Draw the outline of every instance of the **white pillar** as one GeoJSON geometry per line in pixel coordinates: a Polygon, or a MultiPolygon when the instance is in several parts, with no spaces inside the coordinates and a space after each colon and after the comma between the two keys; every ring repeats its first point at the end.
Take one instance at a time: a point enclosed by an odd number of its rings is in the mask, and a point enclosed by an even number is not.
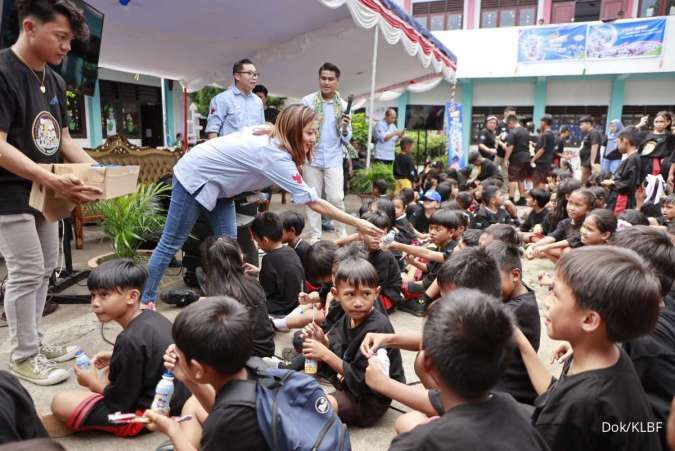
{"type": "Polygon", "coordinates": [[[379,25],[375,25],[374,30],[374,36],[373,53],[371,79],[370,94],[369,113],[370,117],[367,118],[368,122],[368,139],[366,145],[367,149],[366,162],[366,168],[370,168],[371,152],[371,147],[373,131],[373,120],[375,93],[376,71],[377,66],[378,44],[379,31],[378,29],[379,25]]]}

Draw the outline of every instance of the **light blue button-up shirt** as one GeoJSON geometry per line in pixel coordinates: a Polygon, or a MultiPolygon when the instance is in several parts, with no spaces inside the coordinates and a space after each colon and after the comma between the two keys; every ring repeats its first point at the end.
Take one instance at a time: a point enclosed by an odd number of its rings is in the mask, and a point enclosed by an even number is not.
{"type": "Polygon", "coordinates": [[[256,191],[275,184],[291,194],[295,203],[307,203],[318,199],[316,191],[305,184],[290,154],[279,146],[279,142],[266,135],[258,136],[252,135],[253,128],[249,127],[240,132],[209,140],[194,147],[180,159],[174,168],[174,176],[189,193],[195,195],[197,202],[210,211],[214,208],[218,199],[233,197],[247,191],[256,191]]]}
{"type": "MultiPolygon", "coordinates": [[[[336,167],[342,167],[343,163],[343,142],[347,143],[351,140],[352,134],[351,124],[348,128],[348,133],[345,137],[338,130],[338,123],[335,116],[334,104],[333,100],[329,101],[323,100],[323,111],[324,117],[321,125],[320,141],[315,145],[311,165],[322,169],[336,167]]],[[[317,93],[313,93],[306,96],[301,100],[303,104],[313,109],[315,100],[317,93]]],[[[346,110],[347,104],[343,99],[342,104],[342,110],[346,110]]]]}
{"type": "Polygon", "coordinates": [[[384,137],[398,130],[395,124],[388,124],[383,119],[376,124],[374,130],[375,142],[374,151],[374,158],[380,160],[393,161],[395,157],[395,146],[399,138],[397,135],[385,142],[384,137]]]}
{"type": "Polygon", "coordinates": [[[220,136],[224,136],[234,132],[242,130],[245,127],[263,124],[265,122],[263,105],[261,99],[255,94],[251,93],[246,95],[233,84],[227,90],[220,93],[211,100],[209,110],[209,114],[205,131],[207,133],[216,133],[220,136]]]}

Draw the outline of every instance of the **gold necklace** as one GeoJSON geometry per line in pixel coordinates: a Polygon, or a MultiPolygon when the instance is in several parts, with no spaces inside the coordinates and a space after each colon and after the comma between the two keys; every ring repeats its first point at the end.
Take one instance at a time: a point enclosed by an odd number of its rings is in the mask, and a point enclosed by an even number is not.
{"type": "Polygon", "coordinates": [[[46,74],[46,65],[45,67],[42,74],[42,79],[41,81],[37,74],[17,53],[12,49],[13,52],[17,57],[30,71],[34,76],[39,83],[40,83],[40,88],[39,86],[40,91],[44,94],[46,94],[46,88],[44,83],[46,74]]]}

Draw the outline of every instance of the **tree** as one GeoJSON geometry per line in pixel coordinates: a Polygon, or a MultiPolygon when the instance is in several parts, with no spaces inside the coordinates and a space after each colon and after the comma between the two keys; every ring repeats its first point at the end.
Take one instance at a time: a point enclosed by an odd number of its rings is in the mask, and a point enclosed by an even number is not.
{"type": "Polygon", "coordinates": [[[197,107],[200,114],[206,118],[209,114],[209,110],[210,102],[213,97],[224,90],[222,88],[207,86],[198,91],[194,92],[190,94],[190,99],[197,107]]]}

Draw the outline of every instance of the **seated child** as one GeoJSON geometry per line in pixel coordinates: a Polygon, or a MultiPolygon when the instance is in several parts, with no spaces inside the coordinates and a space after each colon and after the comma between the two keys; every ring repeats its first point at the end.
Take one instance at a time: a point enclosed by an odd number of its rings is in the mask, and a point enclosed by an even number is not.
{"type": "Polygon", "coordinates": [[[457,246],[457,250],[480,246],[479,245],[480,239],[483,233],[483,230],[473,229],[467,229],[463,234],[461,239],[457,246]]]}
{"type": "Polygon", "coordinates": [[[515,401],[510,395],[496,392],[494,386],[505,371],[505,363],[512,348],[512,316],[495,299],[476,290],[460,289],[432,305],[423,332],[424,366],[438,383],[442,402],[440,417],[429,420],[423,417],[419,420],[424,423],[394,438],[389,450],[479,450],[483,449],[548,450],[546,443],[530,423],[529,410],[515,401]]]}
{"type": "Polygon", "coordinates": [[[423,208],[419,208],[415,211],[411,220],[410,220],[416,230],[423,234],[427,234],[429,231],[429,220],[434,213],[438,210],[441,202],[441,196],[435,191],[429,190],[422,195],[422,202],[423,208]]]}
{"type": "Polygon", "coordinates": [[[44,427],[36,410],[33,400],[28,392],[14,375],[6,371],[0,370],[0,445],[6,444],[12,442],[23,441],[38,438],[47,438],[48,434],[44,427]]]}
{"type": "MultiPolygon", "coordinates": [[[[382,238],[376,238],[369,235],[363,235],[362,238],[365,244],[368,255],[368,260],[376,269],[379,279],[378,284],[380,288],[379,299],[387,312],[391,311],[402,302],[401,289],[401,274],[398,260],[391,251],[385,249],[381,249],[382,238]]],[[[391,223],[388,217],[381,212],[377,211],[366,214],[363,218],[387,233],[391,228],[391,223]]]]}
{"type": "Polygon", "coordinates": [[[282,235],[282,242],[290,247],[294,249],[306,271],[305,263],[307,254],[311,246],[309,243],[300,237],[304,228],[305,224],[304,216],[292,210],[287,210],[280,213],[279,217],[282,223],[283,232],[282,235]]]}
{"type": "Polygon", "coordinates": [[[487,186],[482,190],[481,197],[483,204],[478,209],[473,218],[473,222],[470,228],[481,229],[485,229],[493,224],[515,224],[517,221],[508,213],[504,207],[504,195],[502,191],[495,186],[487,186]]]}
{"type": "Polygon", "coordinates": [[[194,395],[185,403],[181,415],[192,415],[194,419],[179,424],[173,419],[149,410],[144,413],[151,421],[147,428],[167,434],[176,450],[195,450],[210,451],[221,450],[226,443],[227,449],[246,450],[270,450],[259,428],[255,406],[230,401],[229,397],[236,396],[237,389],[251,377],[245,366],[253,348],[250,332],[250,320],[247,309],[240,303],[229,297],[214,297],[203,299],[183,309],[176,318],[171,332],[176,344],[169,347],[164,356],[167,368],[173,372],[177,380],[182,381],[194,395]]]}
{"type": "Polygon", "coordinates": [[[205,241],[204,254],[203,258],[207,272],[205,287],[205,295],[209,297],[220,296],[230,296],[246,306],[249,311],[249,316],[252,320],[253,347],[252,356],[267,357],[274,355],[275,346],[274,339],[274,329],[270,321],[265,300],[265,293],[257,279],[245,273],[241,250],[237,242],[226,236],[218,238],[210,237],[205,241]]]}
{"type": "MultiPolygon", "coordinates": [[[[538,351],[540,342],[541,324],[539,310],[535,293],[523,283],[522,276],[523,272],[519,248],[500,241],[495,241],[486,247],[487,252],[496,260],[501,278],[501,299],[509,310],[514,314],[517,326],[521,329],[534,349],[538,351]]],[[[532,405],[537,395],[528,376],[527,370],[517,349],[513,349],[510,362],[495,387],[494,391],[502,391],[510,394],[519,402],[532,405]]]]}
{"type": "Polygon", "coordinates": [[[425,270],[425,274],[421,282],[412,281],[408,280],[404,285],[403,290],[404,294],[409,301],[401,304],[401,309],[422,317],[428,305],[428,299],[420,298],[427,288],[432,284],[441,265],[452,252],[457,244],[456,240],[460,237],[461,218],[455,211],[437,210],[429,220],[429,232],[431,241],[438,247],[436,251],[422,247],[407,245],[396,242],[391,243],[389,250],[404,252],[409,255],[427,259],[430,263],[420,264],[419,268],[425,270]]]}
{"type": "Polygon", "coordinates": [[[641,178],[641,157],[637,149],[641,142],[641,135],[638,129],[634,127],[627,127],[619,133],[617,140],[618,151],[624,156],[618,168],[611,178],[602,182],[602,186],[608,187],[610,190],[607,207],[617,215],[621,213],[626,209],[632,209],[636,207],[636,202],[635,193],[640,184],[641,178]]]}
{"type": "Polygon", "coordinates": [[[376,199],[387,196],[387,192],[389,188],[388,184],[385,180],[377,179],[372,182],[372,198],[376,199]]]}
{"type": "Polygon", "coordinates": [[[395,221],[394,226],[397,231],[395,240],[404,244],[413,244],[417,239],[416,233],[412,225],[405,214],[405,201],[400,195],[394,197],[392,201],[395,212],[395,221]]]}
{"type": "Polygon", "coordinates": [[[473,150],[469,152],[468,163],[474,167],[469,178],[466,183],[470,187],[475,185],[477,180],[479,182],[491,178],[503,179],[496,165],[490,160],[481,156],[480,152],[477,150],[473,150]]]}
{"type": "Polygon", "coordinates": [[[519,234],[517,230],[514,226],[505,224],[493,224],[484,230],[479,241],[479,245],[486,246],[495,241],[500,241],[510,245],[518,247],[521,243],[519,234]]]}
{"type": "Polygon", "coordinates": [[[541,396],[535,402],[533,423],[553,451],[574,450],[661,450],[658,431],[647,431],[649,423],[654,424],[655,418],[629,357],[620,347],[618,343],[626,342],[652,331],[658,317],[661,292],[660,284],[650,267],[633,251],[610,246],[592,246],[573,250],[562,257],[557,263],[552,292],[547,299],[546,326],[549,337],[555,340],[564,340],[570,343],[573,353],[565,362],[560,377],[555,379],[541,361],[525,336],[516,330],[516,340],[534,387],[541,396]],[[621,425],[638,424],[638,429],[621,427],[621,425]],[[607,428],[608,422],[615,426],[607,428]]]}
{"type": "Polygon", "coordinates": [[[594,207],[596,209],[603,209],[607,208],[607,195],[608,193],[606,189],[601,186],[591,186],[589,189],[595,197],[596,201],[594,207]]]}
{"type": "Polygon", "coordinates": [[[585,218],[594,208],[595,196],[587,189],[578,189],[570,194],[566,207],[568,218],[560,221],[554,231],[531,246],[528,252],[528,257],[547,258],[555,263],[567,248],[576,248],[582,245],[580,238],[580,230],[585,218]]]}
{"type": "Polygon", "coordinates": [[[617,226],[617,220],[611,210],[605,209],[595,209],[586,216],[580,230],[580,238],[582,245],[587,246],[604,245],[608,243],[612,236],[616,232],[617,226]]]}
{"type": "Polygon", "coordinates": [[[298,294],[304,290],[304,270],[302,262],[294,250],[282,244],[283,228],[282,223],[278,215],[272,212],[265,212],[257,215],[250,225],[252,236],[258,247],[267,253],[263,256],[260,269],[247,263],[245,267],[247,272],[252,274],[259,273],[259,279],[266,295],[269,315],[284,315],[290,313],[298,304],[298,294]]]}
{"type": "MultiPolygon", "coordinates": [[[[92,367],[88,369],[74,368],[78,382],[84,389],[58,392],[54,397],[50,406],[54,416],[47,416],[44,420],[48,430],[55,431],[61,426],[64,434],[92,430],[99,430],[125,437],[138,435],[145,427],[141,423],[115,424],[108,422],[108,415],[118,412],[143,414],[151,406],[155,393],[155,388],[164,371],[162,354],[173,341],[171,335],[171,322],[156,311],[139,309],[140,296],[147,277],[147,270],[128,259],[118,259],[106,262],[92,271],[86,283],[92,295],[91,304],[93,312],[102,323],[114,321],[124,329],[116,338],[113,350],[100,352],[92,358],[92,367]],[[97,370],[105,370],[100,375],[97,370]]],[[[173,397],[172,402],[172,411],[179,412],[181,407],[178,397],[173,397]]],[[[61,433],[54,431],[53,436],[61,433]]]]}
{"type": "MultiPolygon", "coordinates": [[[[352,258],[340,261],[335,275],[332,293],[339,301],[345,313],[327,334],[315,323],[310,323],[304,330],[303,353],[305,357],[318,360],[321,366],[327,366],[335,373],[332,382],[337,391],[328,396],[340,419],[347,424],[365,427],[372,426],[384,415],[392,400],[372,391],[365,383],[365,371],[368,364],[367,357],[360,352],[360,345],[367,333],[393,333],[394,329],[386,316],[373,307],[379,294],[378,275],[374,267],[364,259],[352,258]]],[[[405,383],[400,350],[390,349],[386,351],[390,363],[389,376],[401,383],[405,383]]]]}
{"type": "MultiPolygon", "coordinates": [[[[408,431],[420,422],[420,412],[426,417],[441,416],[444,410],[436,382],[423,367],[422,336],[420,332],[391,334],[373,333],[366,335],[361,347],[361,352],[368,357],[374,356],[378,348],[399,348],[419,353],[415,361],[415,372],[424,386],[408,386],[385,376],[377,362],[371,360],[366,371],[366,382],[372,389],[415,410],[411,415],[402,415],[396,423],[397,432],[408,431]]],[[[439,269],[437,282],[442,297],[459,288],[474,288],[490,296],[498,298],[501,292],[501,281],[497,264],[484,248],[475,247],[453,253],[439,269]]],[[[439,298],[433,305],[444,300],[439,298]]]]}
{"type": "Polygon", "coordinates": [[[547,206],[551,197],[549,192],[541,188],[536,188],[529,191],[527,195],[527,205],[530,209],[526,219],[520,224],[521,240],[526,243],[535,242],[543,238],[543,236],[551,231],[549,226],[548,219],[550,212],[547,206]]]}
{"type": "Polygon", "coordinates": [[[670,194],[663,199],[661,205],[661,216],[659,223],[667,227],[675,222],[675,194],[670,194]]]}
{"type": "MultiPolygon", "coordinates": [[[[648,263],[659,280],[664,306],[660,309],[655,328],[651,333],[623,342],[623,349],[630,357],[658,421],[665,423],[671,410],[671,401],[675,395],[675,292],[672,288],[675,280],[675,247],[667,233],[654,227],[633,226],[616,233],[609,242],[615,246],[633,250],[648,263]]],[[[666,450],[664,428],[659,431],[666,450]]]]}

